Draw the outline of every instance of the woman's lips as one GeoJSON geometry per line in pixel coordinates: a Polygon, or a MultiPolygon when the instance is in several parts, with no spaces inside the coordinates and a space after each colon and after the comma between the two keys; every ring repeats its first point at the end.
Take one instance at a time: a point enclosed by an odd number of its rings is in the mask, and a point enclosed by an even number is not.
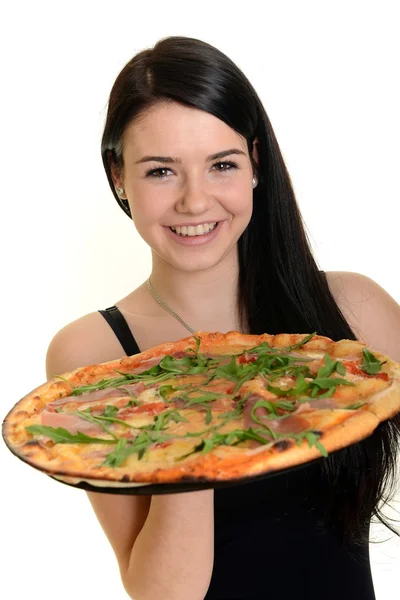
{"type": "Polygon", "coordinates": [[[178,234],[174,232],[168,227],[164,227],[168,235],[174,239],[178,244],[186,246],[193,246],[202,245],[207,243],[211,241],[218,235],[222,225],[223,221],[219,221],[213,230],[207,233],[201,235],[191,236],[186,235],[184,236],[178,234]]]}

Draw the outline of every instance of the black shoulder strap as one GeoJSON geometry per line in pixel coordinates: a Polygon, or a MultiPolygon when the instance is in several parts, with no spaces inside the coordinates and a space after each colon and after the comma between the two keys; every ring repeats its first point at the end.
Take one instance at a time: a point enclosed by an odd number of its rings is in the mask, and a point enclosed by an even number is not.
{"type": "Polygon", "coordinates": [[[115,305],[104,310],[98,310],[106,320],[114,332],[122,346],[127,356],[129,356],[140,353],[140,350],[134,337],[123,315],[115,305]]]}

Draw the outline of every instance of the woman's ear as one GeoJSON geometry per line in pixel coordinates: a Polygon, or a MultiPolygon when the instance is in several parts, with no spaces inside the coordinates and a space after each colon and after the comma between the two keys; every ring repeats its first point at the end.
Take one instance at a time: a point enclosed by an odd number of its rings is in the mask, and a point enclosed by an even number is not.
{"type": "Polygon", "coordinates": [[[123,190],[123,174],[121,169],[115,164],[112,153],[110,150],[107,155],[107,158],[114,187],[117,191],[117,188],[122,188],[123,190]]]}
{"type": "Polygon", "coordinates": [[[256,164],[259,165],[258,143],[258,138],[256,137],[253,142],[252,153],[252,157],[256,164]]]}
{"type": "Polygon", "coordinates": [[[255,138],[253,142],[251,155],[251,159],[253,171],[253,176],[255,180],[255,185],[253,185],[254,188],[258,184],[259,178],[259,164],[258,143],[258,138],[255,138]]]}

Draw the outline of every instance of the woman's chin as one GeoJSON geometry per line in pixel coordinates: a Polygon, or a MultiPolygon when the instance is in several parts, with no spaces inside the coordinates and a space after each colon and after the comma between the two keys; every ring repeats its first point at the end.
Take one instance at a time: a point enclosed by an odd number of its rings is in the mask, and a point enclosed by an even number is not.
{"type": "Polygon", "coordinates": [[[237,264],[237,256],[236,245],[218,256],[214,253],[203,253],[197,256],[182,251],[175,254],[174,255],[153,251],[153,262],[161,260],[163,264],[163,268],[168,268],[168,265],[174,269],[188,273],[194,273],[199,272],[212,271],[228,264],[237,264]]]}

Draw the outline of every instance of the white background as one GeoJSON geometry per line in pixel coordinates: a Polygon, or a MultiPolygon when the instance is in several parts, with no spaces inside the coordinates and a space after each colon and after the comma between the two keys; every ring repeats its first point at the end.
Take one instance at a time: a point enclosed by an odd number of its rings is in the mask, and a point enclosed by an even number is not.
{"type": "MultiPolygon", "coordinates": [[[[255,2],[122,2],[14,2],[1,11],[1,68],[0,155],[2,171],[1,222],[2,291],[1,295],[2,389],[1,419],[23,395],[45,381],[45,352],[52,337],[60,327],[86,313],[109,306],[139,285],[149,273],[150,254],[129,220],[117,206],[106,181],[100,157],[100,141],[109,91],[119,71],[135,53],[154,44],[159,38],[174,35],[196,37],[213,44],[233,59],[249,78],[264,103],[284,155],[321,269],[356,271],[372,277],[400,303],[399,250],[399,178],[400,100],[398,87],[400,47],[396,2],[296,1],[255,2]]],[[[0,596],[12,600],[33,597],[62,600],[72,598],[126,599],[115,559],[84,492],[60,484],[20,462],[0,443],[1,476],[0,596]]],[[[378,600],[399,598],[400,543],[393,540],[371,546],[372,569],[378,600]]],[[[381,540],[391,536],[373,527],[374,538],[381,540]]]]}

